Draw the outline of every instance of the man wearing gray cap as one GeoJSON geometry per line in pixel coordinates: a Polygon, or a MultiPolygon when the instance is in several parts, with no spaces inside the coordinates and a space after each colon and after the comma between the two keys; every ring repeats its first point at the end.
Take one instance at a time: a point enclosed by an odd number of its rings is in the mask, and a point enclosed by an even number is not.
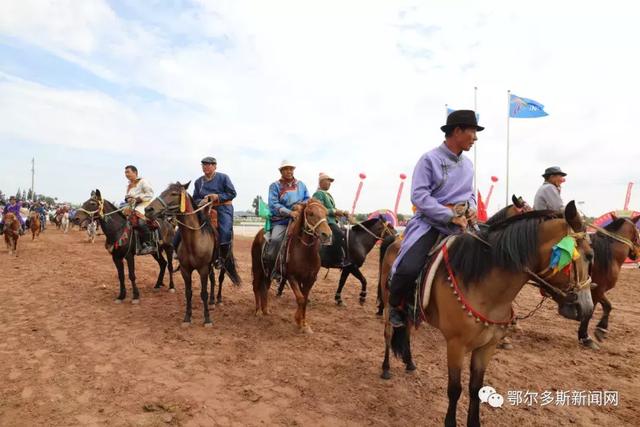
{"type": "Polygon", "coordinates": [[[542,176],[545,180],[544,182],[535,195],[533,208],[536,210],[545,210],[560,211],[564,209],[564,204],[560,195],[561,185],[565,180],[566,173],[563,172],[560,167],[553,166],[547,168],[542,176]]]}

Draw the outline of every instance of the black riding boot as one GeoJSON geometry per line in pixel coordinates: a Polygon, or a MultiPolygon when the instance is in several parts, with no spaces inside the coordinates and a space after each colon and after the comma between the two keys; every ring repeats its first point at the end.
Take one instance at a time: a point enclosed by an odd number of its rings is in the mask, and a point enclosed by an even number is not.
{"type": "Polygon", "coordinates": [[[390,322],[393,328],[406,326],[407,313],[405,308],[406,304],[403,306],[410,298],[415,286],[415,281],[405,277],[402,275],[395,274],[390,281],[389,288],[390,322]]]}
{"type": "Polygon", "coordinates": [[[139,241],[141,246],[138,252],[140,256],[143,255],[150,254],[156,252],[156,247],[153,241],[152,234],[147,224],[140,220],[137,229],[140,237],[139,241]]]}
{"type": "MultiPolygon", "coordinates": [[[[214,268],[219,269],[223,266],[223,261],[224,255],[222,255],[223,250],[222,245],[216,242],[214,249],[213,257],[214,259],[214,268]]],[[[223,246],[227,246],[229,245],[225,245],[223,246]]]]}

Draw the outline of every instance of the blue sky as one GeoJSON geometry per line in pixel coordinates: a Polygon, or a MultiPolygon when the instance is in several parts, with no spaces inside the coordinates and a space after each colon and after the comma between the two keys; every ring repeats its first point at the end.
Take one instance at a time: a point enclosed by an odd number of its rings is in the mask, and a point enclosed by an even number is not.
{"type": "MultiPolygon", "coordinates": [[[[490,210],[504,205],[507,90],[544,103],[548,118],[511,121],[511,190],[531,201],[546,166],[559,165],[570,174],[563,190],[564,198],[584,201],[584,210],[591,214],[622,207],[627,181],[638,182],[636,162],[640,149],[632,136],[640,68],[633,54],[640,33],[632,13],[620,14],[614,3],[538,1],[534,4],[503,1],[472,2],[370,1],[131,1],[13,0],[0,3],[0,189],[7,192],[30,186],[30,158],[36,156],[36,190],[78,203],[95,187],[112,199],[120,199],[126,185],[122,171],[125,164],[135,163],[159,193],[170,181],[198,178],[200,158],[211,154],[219,159],[219,170],[229,174],[238,189],[237,208],[248,208],[256,194],[266,195],[268,184],[278,177],[277,166],[284,157],[298,164],[297,176],[314,189],[319,171],[335,175],[333,194],[341,207],[350,208],[361,171],[368,174],[358,208],[363,211],[393,207],[401,171],[410,176],[418,156],[443,141],[439,127],[445,119],[444,103],[453,108],[474,108],[473,86],[478,86],[477,106],[484,127],[477,144],[479,189],[486,193],[492,175],[500,177],[490,210]]],[[[399,210],[410,211],[407,185],[399,210]]],[[[640,210],[640,195],[631,201],[640,210]]]]}

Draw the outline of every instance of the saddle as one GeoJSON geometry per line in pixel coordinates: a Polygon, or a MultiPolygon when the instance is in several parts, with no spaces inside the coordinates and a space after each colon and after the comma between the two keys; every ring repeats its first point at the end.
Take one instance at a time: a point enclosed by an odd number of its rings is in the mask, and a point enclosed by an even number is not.
{"type": "Polygon", "coordinates": [[[437,242],[429,252],[427,261],[422,271],[418,277],[413,298],[405,303],[408,315],[417,327],[422,321],[426,320],[425,303],[429,301],[431,289],[436,273],[443,259],[442,249],[445,245],[448,249],[456,239],[456,235],[452,235],[446,236],[441,234],[438,238],[437,242]]]}

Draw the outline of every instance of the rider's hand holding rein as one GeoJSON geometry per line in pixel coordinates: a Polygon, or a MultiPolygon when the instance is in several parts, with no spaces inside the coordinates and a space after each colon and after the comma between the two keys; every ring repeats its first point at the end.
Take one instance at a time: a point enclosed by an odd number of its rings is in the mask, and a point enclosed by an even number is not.
{"type": "Polygon", "coordinates": [[[299,217],[300,213],[299,211],[293,210],[292,210],[289,215],[294,220],[295,220],[299,217]]]}
{"type": "Polygon", "coordinates": [[[469,224],[473,226],[474,225],[477,223],[477,212],[475,209],[471,208],[469,208],[466,212],[466,217],[469,224]]]}
{"type": "Polygon", "coordinates": [[[466,217],[464,216],[453,216],[450,223],[455,224],[461,227],[462,231],[466,230],[468,226],[468,221],[466,217]]]}

